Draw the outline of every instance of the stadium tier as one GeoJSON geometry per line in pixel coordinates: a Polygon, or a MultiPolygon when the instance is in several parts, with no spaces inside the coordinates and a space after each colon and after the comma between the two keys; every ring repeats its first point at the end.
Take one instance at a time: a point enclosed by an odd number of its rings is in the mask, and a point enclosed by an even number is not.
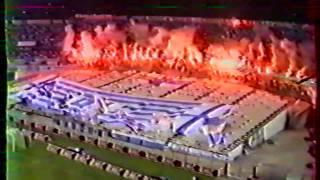
{"type": "MultiPolygon", "coordinates": [[[[122,73],[121,76],[111,76],[117,72],[108,73],[84,71],[78,73],[76,71],[61,77],[57,75],[52,75],[42,79],[38,79],[22,86],[17,93],[11,96],[17,101],[17,111],[22,111],[26,108],[35,113],[45,114],[53,119],[62,116],[66,119],[67,127],[72,129],[72,123],[78,124],[83,123],[94,127],[107,129],[109,138],[164,151],[177,151],[188,154],[210,158],[215,158],[223,160],[232,160],[241,154],[245,144],[253,147],[284,129],[286,118],[286,109],[287,101],[277,96],[242,85],[228,84],[220,82],[206,82],[178,79],[174,82],[162,82],[158,86],[161,93],[157,93],[158,89],[152,89],[153,84],[145,82],[152,80],[152,74],[133,72],[122,73]],[[199,98],[198,89],[204,88],[207,83],[214,84],[204,92],[207,96],[199,98]],[[144,96],[144,92],[149,85],[151,93],[144,96]],[[138,95],[134,96],[128,89],[139,86],[133,90],[138,95]],[[103,79],[104,86],[99,85],[99,79],[103,79]],[[131,79],[135,79],[137,83],[128,83],[131,79]],[[117,87],[113,92],[107,91],[113,87],[117,87]],[[89,82],[98,82],[89,87],[89,82]]],[[[92,137],[98,138],[97,131],[91,128],[90,133],[85,126],[81,131],[92,137]]],[[[40,126],[48,124],[37,120],[36,124],[40,126]]],[[[60,124],[64,126],[65,121],[60,124]]]]}

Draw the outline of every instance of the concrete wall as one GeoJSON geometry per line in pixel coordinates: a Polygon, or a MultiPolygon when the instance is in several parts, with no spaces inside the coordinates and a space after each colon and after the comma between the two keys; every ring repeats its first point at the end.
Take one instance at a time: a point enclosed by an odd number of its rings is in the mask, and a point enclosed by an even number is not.
{"type": "Polygon", "coordinates": [[[102,148],[107,148],[122,153],[147,159],[155,162],[168,164],[169,165],[184,168],[194,172],[201,173],[210,176],[223,176],[227,175],[225,169],[227,162],[207,158],[173,151],[166,149],[162,150],[146,148],[146,147],[140,145],[136,145],[128,142],[116,140],[109,136],[110,131],[101,127],[93,127],[93,125],[87,124],[80,125],[82,123],[71,120],[63,119],[53,119],[33,114],[32,115],[22,116],[14,116],[18,118],[14,121],[20,122],[24,120],[23,126],[18,123],[18,125],[26,129],[30,129],[44,133],[45,134],[54,134],[78,140],[82,137],[84,142],[92,144],[102,148]],[[92,132],[87,131],[90,128],[94,128],[92,132]],[[34,124],[33,128],[31,128],[31,124],[34,124]],[[43,131],[43,127],[45,127],[45,131],[43,131]]]}
{"type": "Polygon", "coordinates": [[[102,128],[98,128],[94,133],[88,133],[88,128],[92,126],[86,125],[81,131],[81,125],[72,121],[62,121],[54,120],[50,118],[44,118],[40,116],[33,115],[29,117],[25,117],[23,125],[19,124],[21,127],[32,130],[39,131],[43,131],[42,127],[45,126],[47,130],[42,133],[50,134],[55,134],[67,137],[68,133],[72,139],[79,140],[79,136],[83,136],[85,142],[98,146],[102,148],[108,148],[119,152],[128,154],[151,160],[155,162],[168,164],[172,166],[175,166],[188,169],[192,171],[202,173],[211,176],[215,173],[212,172],[218,172],[217,175],[223,175],[224,162],[216,160],[208,160],[203,158],[166,150],[151,149],[141,146],[122,141],[118,141],[107,136],[108,132],[102,128]],[[97,134],[98,129],[102,130],[103,137],[98,137],[97,134]],[[73,122],[76,126],[75,125],[75,129],[71,128],[73,122]],[[34,128],[31,128],[31,124],[34,124],[34,128]],[[124,152],[124,148],[128,150],[127,152],[124,152]],[[54,128],[58,132],[54,133],[54,128]],[[68,122],[65,126],[64,122],[68,122]],[[196,168],[196,166],[200,166],[196,168]],[[42,128],[35,128],[40,127],[42,128]]]}
{"type": "Polygon", "coordinates": [[[285,126],[287,119],[287,111],[285,110],[281,112],[273,119],[273,120],[266,124],[263,128],[264,135],[264,139],[266,140],[270,138],[276,134],[281,131],[285,128],[285,126]]]}

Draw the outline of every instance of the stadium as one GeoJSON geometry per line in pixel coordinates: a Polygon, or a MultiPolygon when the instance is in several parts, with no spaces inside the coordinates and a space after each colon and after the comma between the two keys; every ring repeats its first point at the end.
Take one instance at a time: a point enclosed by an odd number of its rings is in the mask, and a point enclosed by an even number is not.
{"type": "Polygon", "coordinates": [[[49,135],[65,137],[78,141],[93,144],[100,148],[108,148],[127,154],[186,169],[209,176],[237,178],[256,178],[258,164],[250,162],[245,170],[232,170],[232,166],[239,166],[238,159],[244,156],[247,151],[253,151],[282,131],[305,123],[309,112],[315,107],[315,61],[311,26],[288,23],[278,23],[263,21],[249,21],[234,19],[218,19],[138,16],[134,17],[104,15],[77,15],[69,20],[14,20],[6,22],[8,30],[17,34],[10,37],[15,48],[9,51],[10,61],[9,70],[14,71],[14,85],[10,90],[8,119],[21,129],[49,135]]]}

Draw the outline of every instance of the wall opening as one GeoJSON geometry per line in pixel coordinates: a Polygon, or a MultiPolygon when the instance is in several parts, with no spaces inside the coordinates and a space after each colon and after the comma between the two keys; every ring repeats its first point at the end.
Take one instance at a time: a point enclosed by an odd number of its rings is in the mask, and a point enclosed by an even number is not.
{"type": "Polygon", "coordinates": [[[107,143],[107,147],[109,148],[113,148],[114,146],[114,144],[112,143],[107,143]]]}
{"type": "Polygon", "coordinates": [[[194,168],[195,171],[198,172],[200,171],[200,166],[199,165],[195,165],[194,168]]]}
{"type": "Polygon", "coordinates": [[[87,165],[89,165],[92,159],[91,158],[86,161],[87,165]]]}
{"type": "Polygon", "coordinates": [[[35,123],[33,121],[31,124],[31,128],[34,129],[35,127],[35,123]]]}
{"type": "Polygon", "coordinates": [[[82,134],[81,136],[80,134],[79,139],[81,142],[85,141],[85,138],[82,134]]]}
{"type": "Polygon", "coordinates": [[[179,167],[181,167],[182,163],[180,162],[182,161],[176,160],[173,162],[174,166],[179,167]]]}
{"type": "Polygon", "coordinates": [[[108,165],[108,163],[107,165],[106,163],[102,165],[103,170],[107,170],[106,169],[108,165]]]}
{"type": "Polygon", "coordinates": [[[45,142],[48,142],[49,141],[49,137],[47,136],[45,136],[44,139],[45,142]]]}
{"type": "Polygon", "coordinates": [[[123,176],[126,170],[125,169],[121,169],[119,173],[121,177],[122,176],[123,176]]]}
{"type": "Polygon", "coordinates": [[[57,151],[57,154],[61,154],[62,153],[62,149],[60,147],[57,151]]]}
{"type": "Polygon", "coordinates": [[[98,146],[99,143],[97,142],[99,142],[98,139],[95,139],[94,141],[94,145],[98,146]]]}
{"type": "Polygon", "coordinates": [[[31,139],[34,139],[35,137],[36,132],[35,134],[35,132],[31,132],[30,137],[31,135],[31,139]]]}
{"type": "Polygon", "coordinates": [[[64,127],[67,128],[68,128],[68,122],[66,122],[68,121],[64,122],[64,127]]]}
{"type": "Polygon", "coordinates": [[[73,153],[71,156],[71,159],[74,160],[75,160],[76,154],[77,153],[73,153]]]}
{"type": "Polygon", "coordinates": [[[60,126],[60,120],[54,120],[55,124],[59,126],[60,126]]]}
{"type": "Polygon", "coordinates": [[[124,153],[128,153],[129,151],[128,147],[123,147],[122,150],[124,153]]]}
{"type": "Polygon", "coordinates": [[[94,131],[92,127],[88,127],[88,132],[91,136],[92,135],[94,131]]]}
{"type": "Polygon", "coordinates": [[[102,137],[102,130],[98,129],[98,136],[101,137],[102,137]]]}
{"type": "Polygon", "coordinates": [[[58,134],[59,132],[60,131],[56,128],[54,128],[53,131],[53,133],[58,134]]]}
{"type": "Polygon", "coordinates": [[[85,126],[84,122],[83,124],[82,122],[80,125],[80,132],[84,132],[85,126]]]}
{"type": "Polygon", "coordinates": [[[219,170],[214,170],[212,173],[212,174],[214,177],[218,177],[219,172],[217,171],[219,170]]]}
{"type": "Polygon", "coordinates": [[[76,129],[76,125],[73,121],[71,124],[71,127],[74,131],[76,129]]]}
{"type": "Polygon", "coordinates": [[[68,138],[71,138],[71,133],[69,132],[67,132],[66,135],[68,138]]]}
{"type": "Polygon", "coordinates": [[[146,157],[146,153],[144,151],[140,151],[139,154],[140,157],[146,157]]]}
{"type": "Polygon", "coordinates": [[[158,156],[157,159],[158,162],[162,162],[163,161],[163,157],[162,156],[158,156]]]}

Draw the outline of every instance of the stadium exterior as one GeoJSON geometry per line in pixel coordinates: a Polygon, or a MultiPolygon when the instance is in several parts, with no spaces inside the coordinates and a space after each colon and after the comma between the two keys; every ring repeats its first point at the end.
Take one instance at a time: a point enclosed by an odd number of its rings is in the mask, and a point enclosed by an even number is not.
{"type": "MultiPolygon", "coordinates": [[[[16,122],[19,127],[37,132],[41,132],[45,134],[63,136],[96,145],[102,148],[108,148],[128,154],[145,158],[158,162],[166,163],[178,167],[182,167],[211,176],[228,175],[231,161],[243,153],[245,148],[252,148],[268,139],[283,129],[286,121],[287,113],[285,109],[288,106],[285,104],[258,124],[239,139],[233,142],[223,150],[219,152],[214,152],[180,144],[179,141],[166,140],[165,144],[159,135],[159,139],[146,136],[136,135],[132,133],[113,129],[86,121],[80,120],[76,117],[67,116],[62,114],[60,115],[54,114],[38,108],[28,106],[19,103],[10,105],[9,116],[12,121],[16,122]]],[[[254,166],[248,176],[253,172],[254,166]]],[[[42,82],[38,80],[37,83],[42,82]]]]}

